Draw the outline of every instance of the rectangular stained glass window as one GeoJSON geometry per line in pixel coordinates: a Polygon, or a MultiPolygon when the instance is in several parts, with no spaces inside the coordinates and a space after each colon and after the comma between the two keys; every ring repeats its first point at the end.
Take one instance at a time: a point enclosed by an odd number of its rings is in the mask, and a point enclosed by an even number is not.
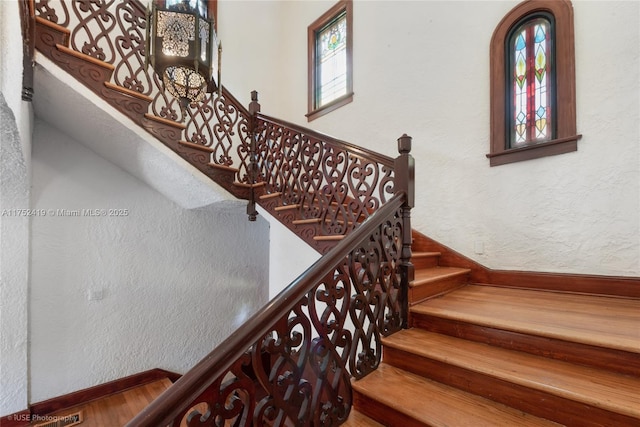
{"type": "Polygon", "coordinates": [[[353,101],[353,65],[352,61],[353,39],[353,0],[341,0],[307,27],[308,39],[308,112],[305,117],[310,121],[329,113],[353,101]]]}
{"type": "Polygon", "coordinates": [[[347,90],[347,24],[346,13],[343,13],[318,33],[317,38],[317,77],[318,81],[317,86],[318,93],[317,98],[318,107],[322,106],[346,94],[347,90]]]}

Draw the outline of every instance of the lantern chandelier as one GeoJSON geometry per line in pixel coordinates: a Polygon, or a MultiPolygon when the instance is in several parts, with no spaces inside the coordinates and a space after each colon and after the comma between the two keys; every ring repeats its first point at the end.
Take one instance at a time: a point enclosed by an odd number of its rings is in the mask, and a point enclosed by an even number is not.
{"type": "Polygon", "coordinates": [[[221,45],[217,39],[213,19],[209,14],[207,0],[161,0],[152,2],[152,7],[148,14],[147,27],[147,44],[148,60],[170,94],[179,101],[184,122],[186,109],[189,104],[204,101],[206,92],[220,91],[220,63],[221,45]]]}

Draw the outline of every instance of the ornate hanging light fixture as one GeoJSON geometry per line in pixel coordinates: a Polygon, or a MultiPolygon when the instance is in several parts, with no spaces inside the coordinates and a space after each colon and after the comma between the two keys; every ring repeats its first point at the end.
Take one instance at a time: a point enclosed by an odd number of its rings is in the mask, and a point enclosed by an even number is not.
{"type": "Polygon", "coordinates": [[[215,31],[213,19],[209,15],[207,0],[166,0],[164,1],[154,1],[148,17],[147,34],[147,44],[148,60],[170,94],[179,101],[184,117],[187,106],[191,103],[204,101],[206,92],[213,92],[220,87],[220,48],[215,31]]]}

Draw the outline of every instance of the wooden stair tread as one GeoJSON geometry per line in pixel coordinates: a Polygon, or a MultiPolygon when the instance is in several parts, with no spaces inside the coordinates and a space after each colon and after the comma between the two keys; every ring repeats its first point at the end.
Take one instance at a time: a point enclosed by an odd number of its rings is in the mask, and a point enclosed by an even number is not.
{"type": "Polygon", "coordinates": [[[309,219],[304,219],[294,220],[293,219],[292,224],[297,225],[312,224],[316,224],[321,222],[321,219],[317,218],[311,218],[309,219]]]}
{"type": "Polygon", "coordinates": [[[640,300],[601,296],[572,294],[477,285],[468,285],[442,296],[420,303],[410,308],[412,313],[428,315],[472,323],[495,328],[618,350],[640,353],[640,300]]]}
{"type": "Polygon", "coordinates": [[[384,425],[377,422],[358,411],[352,408],[347,421],[342,424],[343,427],[384,427],[384,425]]]}
{"type": "Polygon", "coordinates": [[[449,267],[433,267],[416,270],[414,280],[410,284],[411,287],[418,286],[434,282],[443,279],[458,276],[463,276],[468,274],[470,270],[465,268],[449,267]]]}
{"type": "Polygon", "coordinates": [[[411,257],[414,258],[429,257],[436,256],[440,256],[441,254],[440,252],[436,252],[418,251],[412,251],[411,257]]]}
{"type": "Polygon", "coordinates": [[[401,331],[383,339],[384,345],[469,370],[558,396],[640,419],[640,379],[606,371],[497,347],[413,328],[401,331]]]}
{"type": "Polygon", "coordinates": [[[56,417],[62,417],[82,410],[84,414],[84,420],[80,426],[85,427],[123,426],[173,384],[168,378],[163,378],[159,380],[145,384],[73,407],[62,410],[50,415],[56,417]]]}
{"type": "Polygon", "coordinates": [[[426,425],[435,426],[459,426],[463,425],[484,426],[559,426],[554,423],[475,395],[438,383],[381,362],[377,370],[362,379],[353,382],[354,391],[361,393],[426,425]]]}

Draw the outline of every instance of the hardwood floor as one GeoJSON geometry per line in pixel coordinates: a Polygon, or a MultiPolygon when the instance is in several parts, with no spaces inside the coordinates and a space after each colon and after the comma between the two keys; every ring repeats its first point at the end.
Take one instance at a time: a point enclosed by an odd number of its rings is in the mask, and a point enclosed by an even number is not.
{"type": "Polygon", "coordinates": [[[67,415],[82,411],[84,420],[80,425],[82,427],[122,427],[156,398],[173,383],[167,378],[140,386],[74,407],[59,411],[49,415],[49,419],[58,417],[62,418],[67,415]]]}

